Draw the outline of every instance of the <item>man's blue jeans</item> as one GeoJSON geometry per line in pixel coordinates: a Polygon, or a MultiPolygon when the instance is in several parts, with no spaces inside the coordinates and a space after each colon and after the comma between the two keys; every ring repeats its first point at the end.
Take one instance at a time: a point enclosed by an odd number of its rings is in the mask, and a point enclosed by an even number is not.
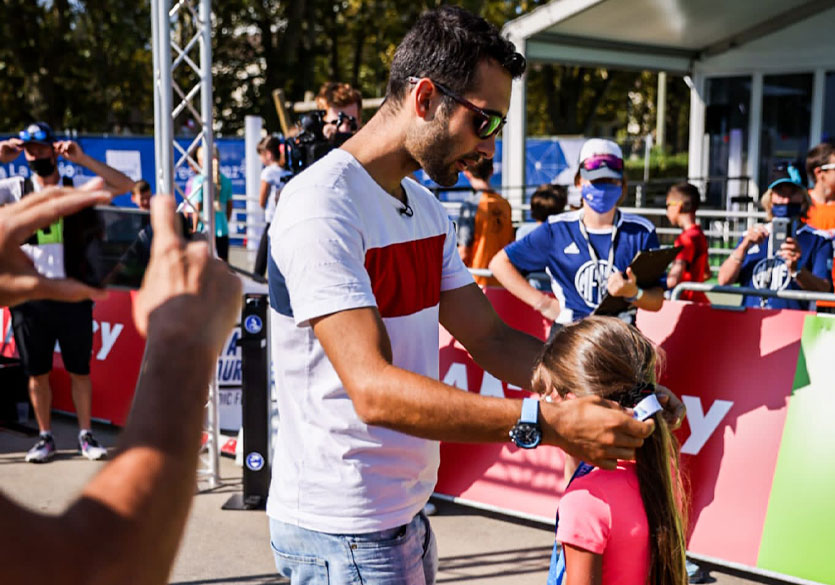
{"type": "Polygon", "coordinates": [[[271,545],[278,573],[290,579],[292,585],[434,585],[438,565],[437,546],[427,517],[421,511],[409,524],[388,530],[364,534],[332,534],[313,531],[270,519],[271,545]]]}

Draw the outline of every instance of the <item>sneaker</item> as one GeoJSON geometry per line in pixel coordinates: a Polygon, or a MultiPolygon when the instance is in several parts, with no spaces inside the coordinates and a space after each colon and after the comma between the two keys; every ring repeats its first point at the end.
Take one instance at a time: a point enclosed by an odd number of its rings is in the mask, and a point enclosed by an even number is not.
{"type": "Polygon", "coordinates": [[[88,431],[83,433],[79,437],[79,451],[82,455],[90,460],[98,460],[107,456],[107,449],[100,444],[93,436],[91,432],[88,431]]]}
{"type": "Polygon", "coordinates": [[[25,462],[41,463],[49,461],[53,456],[56,449],[54,439],[51,435],[41,435],[38,441],[27,453],[25,457],[25,462]]]}

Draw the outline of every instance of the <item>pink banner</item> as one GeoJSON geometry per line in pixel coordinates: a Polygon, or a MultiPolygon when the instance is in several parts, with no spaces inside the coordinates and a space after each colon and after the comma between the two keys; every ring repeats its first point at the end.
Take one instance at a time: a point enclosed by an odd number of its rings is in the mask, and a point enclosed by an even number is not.
{"type": "MultiPolygon", "coordinates": [[[[752,310],[732,312],[681,302],[666,302],[659,313],[639,312],[638,327],[666,351],[666,365],[662,380],[687,403],[689,417],[677,434],[682,446],[682,458],[691,488],[691,552],[755,566],[772,480],[796,364],[805,312],[752,310]]],[[[562,452],[550,447],[526,451],[509,445],[475,445],[443,444],[437,492],[505,510],[548,519],[553,517],[564,485],[562,452]]],[[[494,396],[521,397],[526,394],[486,375],[444,329],[440,330],[440,378],[464,390],[494,396]]],[[[505,322],[544,339],[547,325],[536,313],[502,289],[487,288],[486,293],[505,322]]]]}

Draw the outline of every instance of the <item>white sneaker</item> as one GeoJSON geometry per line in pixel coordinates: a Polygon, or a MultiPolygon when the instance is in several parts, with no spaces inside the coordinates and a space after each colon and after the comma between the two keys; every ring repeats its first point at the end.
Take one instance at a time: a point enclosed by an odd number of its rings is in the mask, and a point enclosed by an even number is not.
{"type": "Polygon", "coordinates": [[[51,435],[41,435],[38,441],[27,453],[25,457],[25,462],[40,463],[49,461],[53,456],[56,449],[54,439],[51,435]]]}
{"type": "Polygon", "coordinates": [[[83,433],[79,437],[79,451],[82,455],[90,460],[98,460],[107,456],[107,449],[100,444],[93,436],[91,432],[88,431],[83,433]]]}

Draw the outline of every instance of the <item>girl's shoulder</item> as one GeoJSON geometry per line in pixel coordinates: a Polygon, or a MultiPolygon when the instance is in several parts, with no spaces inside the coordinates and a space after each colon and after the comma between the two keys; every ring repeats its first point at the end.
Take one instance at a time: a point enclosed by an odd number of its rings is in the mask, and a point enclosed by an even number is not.
{"type": "Polygon", "coordinates": [[[639,492],[639,484],[634,462],[620,461],[616,469],[612,470],[607,470],[596,468],[586,475],[574,479],[566,490],[566,494],[573,491],[582,491],[607,501],[633,495],[639,492]]]}

